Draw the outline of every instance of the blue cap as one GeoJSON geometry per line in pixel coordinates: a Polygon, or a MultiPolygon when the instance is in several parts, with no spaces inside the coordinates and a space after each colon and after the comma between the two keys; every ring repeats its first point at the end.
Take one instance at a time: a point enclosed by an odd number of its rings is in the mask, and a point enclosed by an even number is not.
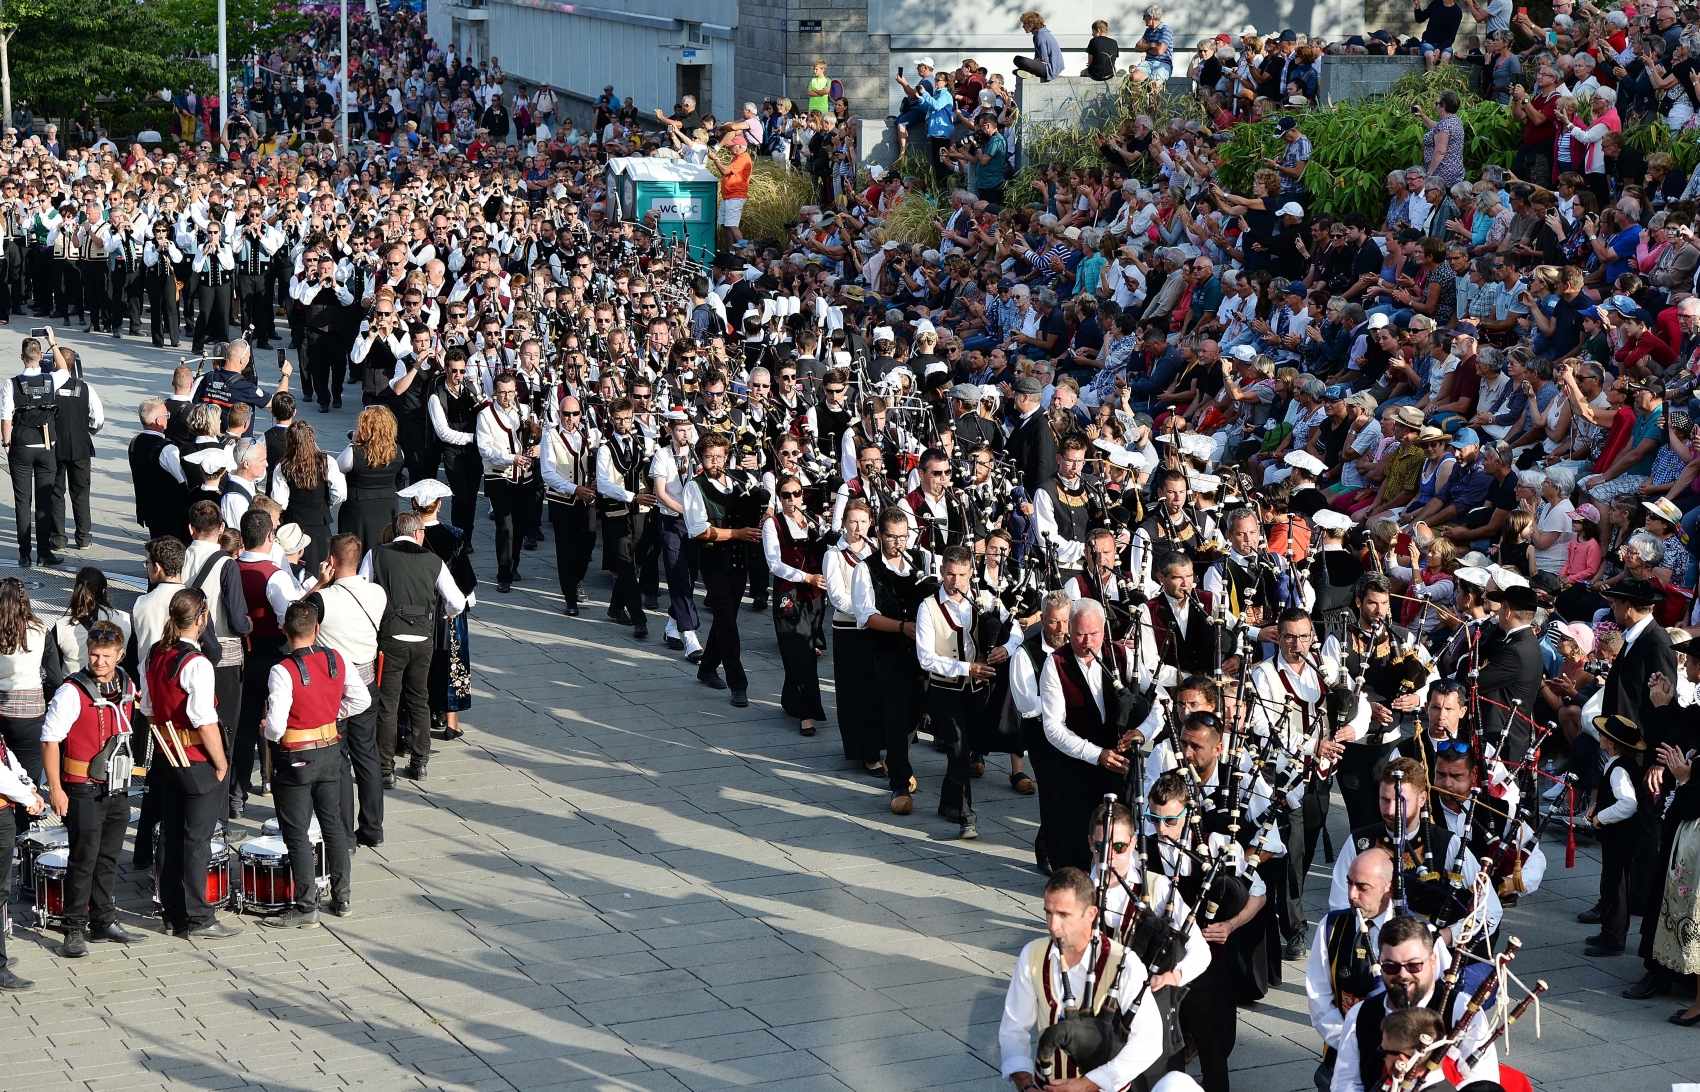
{"type": "Polygon", "coordinates": [[[1342,401],[1347,397],[1350,392],[1348,388],[1344,384],[1327,385],[1322,398],[1326,401],[1335,402],[1342,401]]]}
{"type": "Polygon", "coordinates": [[[1480,441],[1476,432],[1471,427],[1465,427],[1460,429],[1451,442],[1452,447],[1461,449],[1468,446],[1479,445],[1480,441]]]}
{"type": "Polygon", "coordinates": [[[1596,321],[1600,321],[1600,309],[1607,306],[1605,303],[1598,306],[1591,304],[1577,309],[1577,313],[1582,317],[1594,319],[1596,321]]]}
{"type": "Polygon", "coordinates": [[[1617,294],[1602,302],[1598,306],[1599,311],[1610,310],[1626,315],[1635,315],[1640,309],[1638,304],[1629,296],[1617,294]]]}

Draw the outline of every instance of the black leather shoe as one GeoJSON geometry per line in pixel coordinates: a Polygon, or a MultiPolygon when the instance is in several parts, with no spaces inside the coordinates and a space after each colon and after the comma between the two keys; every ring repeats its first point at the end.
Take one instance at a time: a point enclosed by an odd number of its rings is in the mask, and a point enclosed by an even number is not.
{"type": "Polygon", "coordinates": [[[343,405],[342,398],[339,396],[333,398],[332,408],[337,409],[341,409],[343,405]]]}
{"type": "Polygon", "coordinates": [[[141,943],[147,939],[145,934],[138,931],[128,929],[117,921],[106,925],[92,924],[87,931],[88,940],[109,942],[128,945],[141,943]]]}
{"type": "Polygon", "coordinates": [[[50,552],[43,552],[38,559],[38,563],[42,565],[51,567],[60,565],[64,559],[59,556],[50,552]]]}
{"type": "Polygon", "coordinates": [[[569,604],[564,609],[564,615],[571,617],[577,617],[581,614],[577,604],[569,604]]]}
{"type": "Polygon", "coordinates": [[[327,908],[332,915],[343,918],[351,917],[353,913],[352,902],[344,901],[332,901],[327,908]]]}
{"type": "Polygon", "coordinates": [[[687,654],[687,662],[693,665],[700,665],[705,656],[704,650],[699,648],[687,654]]]}
{"type": "Polygon", "coordinates": [[[0,967],[0,990],[15,991],[26,991],[34,988],[35,983],[19,976],[6,967],[0,967]]]}
{"type": "Polygon", "coordinates": [[[368,836],[357,834],[354,839],[360,846],[368,848],[376,848],[384,845],[384,839],[381,837],[373,838],[368,836]]]}
{"type": "Polygon", "coordinates": [[[730,704],[737,708],[744,708],[748,707],[749,703],[746,690],[741,689],[731,691],[730,704]]]}
{"type": "Polygon", "coordinates": [[[382,788],[386,790],[392,790],[396,788],[396,776],[394,770],[390,769],[383,772],[381,778],[382,788]]]}
{"type": "Polygon", "coordinates": [[[669,650],[678,651],[683,651],[685,647],[683,642],[679,637],[669,635],[664,638],[665,645],[669,650]]]}
{"type": "Polygon", "coordinates": [[[640,622],[632,629],[632,637],[637,640],[646,640],[650,634],[646,622],[640,622]]]}
{"type": "Polygon", "coordinates": [[[534,551],[538,549],[538,542],[536,538],[527,535],[523,540],[522,546],[523,550],[534,551]]]}
{"type": "Polygon", "coordinates": [[[762,613],[767,611],[769,604],[769,599],[764,596],[759,598],[754,599],[751,604],[751,611],[758,613],[762,613]]]}
{"type": "Polygon", "coordinates": [[[132,871],[141,872],[150,872],[153,867],[153,862],[151,856],[137,855],[132,857],[131,868],[132,871]]]}
{"type": "Polygon", "coordinates": [[[1048,877],[1052,874],[1053,870],[1047,851],[1042,842],[1036,841],[1034,845],[1034,853],[1036,868],[1042,874],[1048,877]]]}
{"type": "Polygon", "coordinates": [[[1575,920],[1580,923],[1587,924],[1598,924],[1601,920],[1601,915],[1598,908],[1596,907],[1577,914],[1575,920]]]}
{"type": "Polygon", "coordinates": [[[427,763],[415,758],[401,775],[411,780],[421,782],[427,779],[427,763]]]}
{"type": "Polygon", "coordinates": [[[631,619],[624,608],[611,607],[607,612],[606,617],[611,621],[623,625],[632,625],[631,619]]]}
{"type": "Polygon", "coordinates": [[[505,580],[500,580],[497,585],[497,592],[506,594],[511,592],[511,581],[505,580]]]}
{"type": "Polygon", "coordinates": [[[652,611],[659,610],[659,605],[658,596],[650,595],[642,596],[642,601],[644,609],[652,611]]]}
{"type": "Polygon", "coordinates": [[[1304,948],[1304,938],[1296,936],[1285,941],[1283,947],[1283,959],[1287,961],[1295,961],[1304,959],[1306,955],[1304,948]]]}
{"type": "Polygon", "coordinates": [[[1590,957],[1601,957],[1620,956],[1624,954],[1624,949],[1621,947],[1596,944],[1588,944],[1584,950],[1584,955],[1590,957]]]}
{"type": "Polygon", "coordinates": [[[696,677],[699,682],[713,689],[719,690],[723,690],[727,689],[727,684],[721,679],[717,673],[704,673],[699,671],[696,677]]]}
{"type": "Polygon", "coordinates": [[[290,909],[282,914],[258,919],[262,927],[277,929],[293,929],[316,928],[319,924],[318,914],[316,910],[304,912],[294,909],[290,909]]]}
{"type": "Polygon", "coordinates": [[[68,929],[64,942],[59,949],[59,954],[65,958],[81,958],[88,955],[87,939],[84,930],[79,928],[68,929]]]}
{"type": "Polygon", "coordinates": [[[1633,985],[1621,991],[1621,996],[1628,999],[1643,1000],[1656,996],[1669,995],[1672,991],[1672,984],[1669,979],[1649,972],[1633,985]]]}
{"type": "Polygon", "coordinates": [[[231,938],[241,934],[243,930],[239,924],[230,924],[216,918],[207,924],[192,928],[185,934],[189,939],[208,940],[215,940],[231,938]]]}

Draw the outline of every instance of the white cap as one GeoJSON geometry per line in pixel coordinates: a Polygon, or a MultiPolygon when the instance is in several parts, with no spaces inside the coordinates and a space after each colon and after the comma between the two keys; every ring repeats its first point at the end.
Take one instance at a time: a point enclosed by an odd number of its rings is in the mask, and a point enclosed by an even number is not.
{"type": "Polygon", "coordinates": [[[880,250],[889,251],[896,250],[900,244],[894,240],[888,240],[881,244],[880,250]]]}
{"type": "Polygon", "coordinates": [[[432,478],[422,480],[398,491],[397,496],[415,502],[418,506],[427,507],[453,495],[453,491],[448,485],[439,479],[432,478]]]}
{"type": "Polygon", "coordinates": [[[1288,452],[1283,461],[1288,465],[1315,474],[1326,473],[1327,465],[1310,453],[1302,450],[1288,452]]]}
{"type": "Polygon", "coordinates": [[[1256,349],[1250,345],[1243,344],[1234,346],[1230,351],[1230,355],[1235,359],[1241,361],[1248,362],[1254,359],[1257,355],[1256,349]]]}
{"type": "Polygon", "coordinates": [[[929,319],[921,318],[914,323],[914,332],[918,335],[926,333],[936,333],[936,329],[929,319]]]}
{"type": "Polygon", "coordinates": [[[1278,215],[1283,216],[1293,216],[1302,218],[1305,214],[1303,208],[1298,203],[1289,201],[1278,210],[1278,215]]]}
{"type": "Polygon", "coordinates": [[[192,463],[208,475],[235,469],[235,464],[229,450],[221,445],[204,447],[187,456],[184,456],[182,461],[192,463]]]}
{"type": "Polygon", "coordinates": [[[1386,313],[1377,313],[1369,316],[1367,323],[1367,329],[1372,330],[1380,329],[1389,325],[1390,321],[1386,313]]]}
{"type": "Polygon", "coordinates": [[[1241,27],[1238,36],[1241,38],[1259,36],[1255,26],[1248,24],[1241,27]]]}
{"type": "Polygon", "coordinates": [[[872,334],[872,339],[874,342],[885,341],[896,341],[895,331],[889,326],[880,326],[875,328],[872,334]]]}
{"type": "Polygon", "coordinates": [[[916,63],[917,67],[923,66],[936,69],[932,56],[926,56],[919,59],[916,63]]]}
{"type": "Polygon", "coordinates": [[[1341,532],[1349,530],[1354,525],[1349,516],[1331,509],[1320,509],[1311,518],[1311,522],[1317,527],[1324,530],[1341,532]]]}
{"type": "Polygon", "coordinates": [[[1475,587],[1484,589],[1492,578],[1490,572],[1484,568],[1473,566],[1464,566],[1455,570],[1454,575],[1455,580],[1462,581],[1475,587]]]}
{"type": "Polygon", "coordinates": [[[1485,571],[1492,566],[1493,562],[1486,554],[1480,551],[1472,550],[1462,555],[1459,559],[1462,567],[1472,567],[1479,568],[1485,571]]]}
{"type": "Polygon", "coordinates": [[[1501,590],[1516,586],[1528,586],[1528,580],[1520,574],[1512,570],[1494,564],[1488,571],[1494,586],[1501,590]]]}

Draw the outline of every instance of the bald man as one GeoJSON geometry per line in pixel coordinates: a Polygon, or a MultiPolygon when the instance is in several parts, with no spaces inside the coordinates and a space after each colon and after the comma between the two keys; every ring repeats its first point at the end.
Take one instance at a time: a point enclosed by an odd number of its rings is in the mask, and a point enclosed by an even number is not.
{"type": "Polygon", "coordinates": [[[1380,929],[1392,915],[1393,858],[1385,849],[1372,848],[1355,858],[1347,872],[1348,909],[1328,912],[1316,932],[1306,970],[1305,983],[1311,1023],[1324,1042],[1324,1054],[1315,1074],[1316,1086],[1324,1092],[1329,1088],[1347,1012],[1371,990],[1377,980],[1371,968],[1377,956],[1380,929]]]}

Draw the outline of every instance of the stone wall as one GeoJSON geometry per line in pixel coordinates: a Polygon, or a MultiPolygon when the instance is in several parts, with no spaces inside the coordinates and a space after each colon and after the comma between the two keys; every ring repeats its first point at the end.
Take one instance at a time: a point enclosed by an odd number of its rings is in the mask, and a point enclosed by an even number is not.
{"type": "Polygon", "coordinates": [[[1424,70],[1423,58],[1411,56],[1342,56],[1328,55],[1323,58],[1319,75],[1318,96],[1321,103],[1328,104],[1367,97],[1384,91],[1399,79],[1424,70]]]}
{"type": "Polygon", "coordinates": [[[1105,127],[1118,113],[1116,88],[1122,85],[1121,79],[1106,83],[1080,77],[1065,76],[1048,82],[1024,78],[1015,80],[1016,104],[1018,111],[1015,140],[1017,166],[1027,164],[1026,149],[1044,128],[1059,125],[1084,125],[1097,128],[1105,127]]]}
{"type": "Polygon", "coordinates": [[[767,97],[788,96],[800,106],[804,105],[815,59],[827,61],[827,78],[841,81],[854,113],[876,125],[887,113],[890,52],[889,35],[868,33],[867,0],[742,0],[737,35],[737,84],[739,101],[759,101],[767,97]],[[819,23],[820,31],[801,29],[805,23],[819,23]]]}

